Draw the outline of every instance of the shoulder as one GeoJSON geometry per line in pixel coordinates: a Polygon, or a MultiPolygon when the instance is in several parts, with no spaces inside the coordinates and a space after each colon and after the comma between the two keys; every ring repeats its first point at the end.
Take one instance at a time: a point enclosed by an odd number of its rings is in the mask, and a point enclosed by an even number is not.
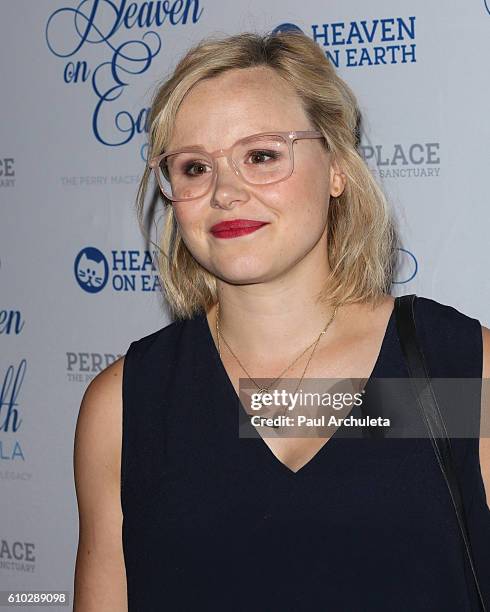
{"type": "MultiPolygon", "coordinates": [[[[429,368],[435,376],[449,376],[475,378],[490,378],[490,330],[481,324],[478,319],[471,317],[452,306],[424,297],[418,297],[415,309],[420,311],[415,313],[418,332],[420,327],[424,338],[423,345],[426,355],[429,359],[429,368]]],[[[482,432],[490,431],[490,397],[487,397],[488,385],[483,385],[481,397],[474,406],[475,412],[481,420],[481,432],[478,449],[471,453],[477,463],[479,459],[480,468],[475,468],[475,473],[481,472],[484,490],[489,501],[490,499],[490,438],[482,432]]],[[[462,458],[458,455],[457,460],[463,462],[462,458]]],[[[467,410],[471,404],[466,404],[467,410]]]]}
{"type": "Polygon", "coordinates": [[[129,362],[134,363],[145,356],[152,357],[152,352],[163,347],[167,348],[172,345],[172,341],[181,332],[184,321],[173,322],[150,334],[130,343],[127,353],[99,373],[89,384],[84,392],[77,422],[76,441],[88,437],[93,440],[99,437],[107,442],[112,441],[112,445],[106,444],[107,450],[111,445],[113,450],[118,450],[120,443],[121,424],[124,386],[125,382],[125,372],[128,367],[129,362]]]}
{"type": "Polygon", "coordinates": [[[90,455],[97,454],[99,460],[103,460],[105,464],[116,477],[118,472],[117,458],[119,454],[121,431],[118,427],[122,413],[122,388],[123,372],[125,357],[123,356],[99,373],[88,385],[83,396],[77,420],[75,436],[75,461],[89,461],[90,455]]]}
{"type": "Polygon", "coordinates": [[[172,345],[173,341],[177,340],[187,326],[190,319],[184,320],[177,320],[169,323],[158,330],[150,334],[135,340],[130,343],[127,354],[130,352],[136,356],[139,356],[157,350],[164,345],[167,347],[172,345]]]}
{"type": "MultiPolygon", "coordinates": [[[[135,376],[140,377],[142,373],[158,381],[158,368],[162,368],[162,360],[154,359],[156,351],[169,350],[185,325],[185,321],[175,321],[152,333],[130,343],[127,353],[99,373],[89,384],[85,390],[79,411],[75,434],[75,470],[81,480],[83,474],[88,472],[93,462],[106,466],[107,476],[119,479],[121,463],[123,412],[124,397],[131,393],[135,376]],[[131,376],[128,376],[128,367],[131,367],[131,376]]],[[[142,388],[137,384],[137,390],[142,388]]]]}
{"type": "Polygon", "coordinates": [[[97,594],[104,598],[110,597],[121,610],[126,604],[126,589],[121,535],[122,523],[122,512],[120,498],[120,478],[122,429],[121,422],[121,385],[124,356],[96,376],[85,390],[77,421],[73,456],[75,485],[79,517],[79,539],[75,572],[75,607],[84,607],[97,594]]]}
{"type": "Polygon", "coordinates": [[[488,509],[490,509],[490,439],[489,435],[490,429],[490,338],[490,329],[482,326],[483,352],[483,378],[487,380],[483,384],[482,388],[481,427],[481,433],[479,450],[481,470],[485,488],[488,509]]]}
{"type": "Polygon", "coordinates": [[[486,327],[482,326],[482,332],[483,354],[483,377],[490,379],[490,329],[486,327]]]}
{"type": "Polygon", "coordinates": [[[418,334],[431,371],[433,376],[448,377],[473,377],[480,378],[482,374],[483,347],[482,342],[482,327],[478,319],[470,316],[452,305],[446,304],[424,296],[417,296],[415,307],[415,320],[418,334]]]}
{"type": "Polygon", "coordinates": [[[196,322],[202,315],[197,314],[193,317],[188,319],[179,319],[169,323],[160,329],[146,336],[131,342],[126,353],[126,368],[135,366],[140,363],[150,367],[152,363],[170,363],[175,357],[176,352],[183,346],[192,346],[194,335],[196,328],[195,326],[196,322]]]}
{"type": "Polygon", "coordinates": [[[80,407],[76,426],[74,451],[75,473],[79,488],[82,489],[85,476],[99,465],[105,466],[105,477],[119,483],[121,468],[121,458],[123,434],[123,422],[124,398],[131,392],[135,377],[148,370],[153,377],[158,374],[155,369],[160,365],[157,360],[154,368],[147,368],[152,362],[153,352],[172,345],[172,339],[179,333],[182,323],[174,322],[146,336],[131,342],[126,354],[99,373],[89,384],[85,390],[80,407]],[[128,373],[128,367],[131,367],[130,377],[128,373]]]}
{"type": "Polygon", "coordinates": [[[428,297],[418,295],[415,307],[415,316],[420,318],[420,322],[425,324],[437,322],[440,325],[446,325],[449,327],[457,328],[458,326],[473,325],[475,321],[478,323],[477,319],[471,317],[454,306],[440,302],[428,297]]]}
{"type": "Polygon", "coordinates": [[[123,373],[125,361],[124,355],[102,371],[90,382],[85,391],[82,399],[77,420],[75,434],[75,468],[96,459],[101,465],[105,465],[114,477],[118,478],[120,466],[119,459],[121,446],[122,428],[122,403],[123,373]]]}

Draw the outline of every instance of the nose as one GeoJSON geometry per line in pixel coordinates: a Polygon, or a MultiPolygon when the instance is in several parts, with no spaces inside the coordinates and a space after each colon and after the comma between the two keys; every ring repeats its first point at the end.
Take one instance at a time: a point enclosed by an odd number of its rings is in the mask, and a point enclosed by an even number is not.
{"type": "Polygon", "coordinates": [[[215,172],[214,183],[211,189],[211,206],[214,208],[220,208],[231,209],[237,204],[247,201],[249,197],[246,184],[242,180],[240,176],[236,173],[235,168],[231,166],[231,161],[223,155],[214,160],[215,166],[215,172]]]}

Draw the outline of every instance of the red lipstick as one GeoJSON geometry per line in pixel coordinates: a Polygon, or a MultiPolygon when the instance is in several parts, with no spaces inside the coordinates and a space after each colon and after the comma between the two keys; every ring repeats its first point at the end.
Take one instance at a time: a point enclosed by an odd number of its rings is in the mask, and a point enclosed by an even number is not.
{"type": "Polygon", "coordinates": [[[243,219],[235,219],[228,221],[224,221],[214,225],[210,228],[210,232],[217,238],[232,238],[252,233],[269,222],[264,222],[255,220],[243,219]]]}

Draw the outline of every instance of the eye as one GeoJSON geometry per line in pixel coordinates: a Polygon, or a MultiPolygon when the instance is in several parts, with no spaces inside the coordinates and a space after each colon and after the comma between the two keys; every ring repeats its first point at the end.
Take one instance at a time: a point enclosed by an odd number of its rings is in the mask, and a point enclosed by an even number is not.
{"type": "Polygon", "coordinates": [[[207,165],[203,162],[196,161],[192,161],[185,164],[184,169],[184,174],[188,176],[200,176],[206,172],[207,165]]]}
{"type": "Polygon", "coordinates": [[[260,164],[268,161],[263,158],[277,159],[281,156],[277,151],[269,150],[254,150],[249,153],[249,158],[253,158],[254,161],[252,163],[256,165],[257,163],[260,164]]]}

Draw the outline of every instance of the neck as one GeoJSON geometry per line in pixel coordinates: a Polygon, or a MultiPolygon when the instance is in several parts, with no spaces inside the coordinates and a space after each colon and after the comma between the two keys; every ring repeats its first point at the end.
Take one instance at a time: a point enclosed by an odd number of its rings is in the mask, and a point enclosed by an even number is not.
{"type": "MultiPolygon", "coordinates": [[[[330,274],[323,247],[317,249],[280,276],[267,281],[241,285],[228,283],[220,279],[217,280],[220,332],[233,351],[247,363],[268,364],[275,367],[293,358],[316,339],[330,319],[334,311],[334,307],[318,299],[330,274]]],[[[348,331],[359,317],[362,308],[357,303],[339,307],[325,335],[321,337],[319,346],[332,342],[348,331]]],[[[207,319],[216,343],[216,304],[208,311],[207,319]]]]}
{"type": "MultiPolygon", "coordinates": [[[[295,287],[274,287],[261,285],[239,286],[228,285],[218,281],[219,323],[222,351],[224,338],[234,352],[250,362],[280,362],[298,353],[316,339],[334,314],[334,307],[318,301],[319,288],[315,291],[299,290],[295,287]]],[[[215,304],[208,313],[208,321],[216,341],[216,328],[217,308],[215,304]]],[[[340,307],[335,314],[335,318],[329,326],[327,333],[330,335],[338,325],[338,320],[345,317],[340,313],[347,307],[340,307]]]]}

